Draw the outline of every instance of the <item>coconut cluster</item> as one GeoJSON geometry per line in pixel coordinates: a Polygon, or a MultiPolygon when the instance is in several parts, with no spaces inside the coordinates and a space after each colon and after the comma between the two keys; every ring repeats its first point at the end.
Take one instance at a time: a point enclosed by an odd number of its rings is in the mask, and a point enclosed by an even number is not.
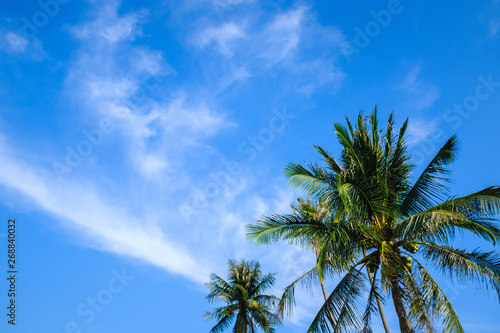
{"type": "Polygon", "coordinates": [[[403,266],[406,270],[411,271],[412,267],[412,261],[410,257],[407,257],[403,256],[402,258],[401,256],[403,266]]]}
{"type": "Polygon", "coordinates": [[[368,262],[367,266],[370,272],[373,273],[377,270],[379,265],[380,265],[380,258],[377,256],[368,262]]]}
{"type": "Polygon", "coordinates": [[[407,251],[413,254],[417,252],[418,250],[418,246],[417,244],[407,243],[403,245],[403,248],[407,251]]]}

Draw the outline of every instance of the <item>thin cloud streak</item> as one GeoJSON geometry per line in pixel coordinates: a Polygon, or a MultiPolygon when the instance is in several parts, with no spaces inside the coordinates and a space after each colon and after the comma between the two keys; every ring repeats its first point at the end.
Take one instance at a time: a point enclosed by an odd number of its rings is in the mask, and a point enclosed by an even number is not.
{"type": "Polygon", "coordinates": [[[53,176],[37,172],[31,167],[19,161],[10,154],[2,143],[0,147],[0,153],[3,163],[3,171],[0,177],[0,182],[3,186],[17,191],[33,201],[38,207],[61,220],[63,225],[67,228],[76,229],[84,233],[89,244],[97,249],[131,257],[144,261],[166,270],[173,274],[181,275],[197,283],[203,283],[211,270],[202,265],[183,249],[184,245],[176,243],[168,239],[161,230],[153,225],[147,226],[141,225],[145,219],[136,217],[125,209],[108,203],[105,197],[80,185],[72,183],[61,183],[53,176]]]}

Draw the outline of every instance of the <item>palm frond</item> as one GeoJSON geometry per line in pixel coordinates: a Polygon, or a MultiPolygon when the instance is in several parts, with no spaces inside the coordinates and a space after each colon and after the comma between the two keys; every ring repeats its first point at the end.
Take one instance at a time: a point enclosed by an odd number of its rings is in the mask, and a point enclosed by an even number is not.
{"type": "Polygon", "coordinates": [[[419,283],[418,278],[415,274],[409,271],[405,271],[405,275],[402,281],[407,291],[405,294],[406,301],[409,303],[409,309],[408,313],[417,330],[432,333],[436,331],[432,324],[432,319],[428,312],[428,305],[422,294],[422,287],[419,283]]]}
{"type": "Polygon", "coordinates": [[[252,319],[263,331],[267,333],[271,333],[275,332],[274,325],[279,324],[279,319],[274,314],[263,308],[257,303],[255,303],[255,306],[249,306],[249,310],[252,319]],[[274,320],[270,320],[271,317],[274,320]]]}
{"type": "Polygon", "coordinates": [[[312,282],[318,281],[317,267],[316,266],[311,269],[298,278],[285,288],[278,305],[277,315],[282,318],[286,315],[287,317],[291,318],[293,314],[293,309],[295,305],[295,290],[296,286],[300,283],[309,288],[312,282]]]}
{"type": "Polygon", "coordinates": [[[354,262],[358,257],[360,253],[360,249],[357,245],[364,236],[362,232],[365,229],[347,222],[345,223],[337,223],[329,226],[328,234],[322,239],[317,265],[318,274],[321,280],[323,280],[325,271],[329,270],[338,274],[342,273],[349,269],[354,262]]]}
{"type": "Polygon", "coordinates": [[[436,201],[444,198],[448,193],[448,187],[444,184],[450,180],[444,176],[450,173],[448,167],[455,159],[455,155],[457,144],[457,136],[452,136],[443,146],[428,165],[406,195],[404,201],[402,202],[400,212],[405,216],[412,215],[423,211],[435,205],[436,201]]]}
{"type": "Polygon", "coordinates": [[[218,308],[213,312],[207,312],[205,316],[205,320],[210,320],[215,318],[219,322],[211,329],[210,333],[220,333],[227,329],[231,325],[234,320],[234,315],[238,308],[238,305],[231,305],[227,306],[218,308]]]}
{"type": "Polygon", "coordinates": [[[494,251],[488,252],[484,252],[477,249],[470,253],[465,251],[446,246],[429,243],[415,242],[423,246],[420,251],[424,257],[438,267],[442,272],[447,273],[450,277],[455,278],[464,283],[480,283],[488,287],[492,287],[496,292],[500,301],[500,254],[494,251]]]}
{"type": "Polygon", "coordinates": [[[228,284],[225,280],[213,273],[211,275],[211,282],[206,284],[209,289],[209,293],[206,298],[209,303],[213,303],[217,301],[225,301],[230,302],[232,297],[231,296],[232,287],[228,284]]]}
{"type": "Polygon", "coordinates": [[[289,178],[289,183],[298,188],[302,189],[312,197],[316,198],[319,202],[328,202],[329,208],[336,209],[336,205],[339,200],[336,188],[335,176],[326,171],[324,168],[320,167],[316,164],[307,164],[307,168],[295,163],[289,163],[285,168],[285,173],[289,178]]]}
{"type": "Polygon", "coordinates": [[[420,262],[413,257],[416,273],[419,277],[422,290],[422,296],[425,300],[430,311],[440,315],[443,319],[442,329],[444,333],[465,333],[457,314],[453,306],[432,276],[430,274],[420,262]]]}
{"type": "Polygon", "coordinates": [[[282,240],[286,240],[295,243],[305,245],[309,243],[308,237],[313,238],[319,238],[325,235],[328,229],[328,227],[321,223],[310,219],[305,220],[304,217],[296,214],[275,214],[270,216],[266,216],[258,220],[256,224],[250,225],[247,226],[247,236],[258,244],[268,244],[282,240]]]}
{"type": "Polygon", "coordinates": [[[375,272],[368,297],[367,304],[362,320],[363,322],[363,327],[360,333],[371,333],[373,332],[371,328],[371,322],[372,314],[378,312],[377,303],[377,298],[381,298],[378,292],[378,289],[376,283],[376,276],[377,272],[375,272]]]}
{"type": "Polygon", "coordinates": [[[397,223],[394,228],[396,236],[401,239],[412,240],[419,240],[445,243],[454,238],[455,232],[466,230],[482,238],[495,244],[500,236],[500,231],[492,222],[489,218],[475,218],[469,214],[468,216],[462,212],[450,209],[443,205],[439,205],[422,212],[408,217],[397,223]]]}
{"type": "Polygon", "coordinates": [[[269,308],[272,309],[276,309],[281,299],[273,295],[258,295],[254,297],[253,296],[253,300],[259,304],[269,308]]]}
{"type": "Polygon", "coordinates": [[[358,317],[358,311],[356,303],[357,298],[363,294],[364,288],[364,274],[359,270],[352,267],[337,285],[321,308],[308,329],[307,333],[328,332],[333,332],[337,333],[347,332],[352,329],[359,329],[360,325],[360,321],[358,317]],[[330,329],[330,313],[333,316],[335,323],[330,329]]]}
{"type": "MultiPolygon", "coordinates": [[[[355,149],[353,141],[347,129],[343,125],[339,123],[335,123],[334,125],[336,136],[337,134],[338,142],[343,146],[343,152],[347,155],[352,158],[352,159],[359,168],[362,169],[361,156],[359,156],[359,152],[355,149]]],[[[346,118],[351,133],[353,133],[352,127],[348,119],[346,118]]]]}
{"type": "Polygon", "coordinates": [[[335,173],[339,173],[342,171],[342,167],[340,165],[327,151],[320,147],[315,145],[312,146],[323,156],[323,157],[325,161],[331,170],[335,173]]]}
{"type": "Polygon", "coordinates": [[[269,289],[273,286],[276,281],[276,273],[271,273],[266,275],[259,278],[260,281],[256,281],[252,283],[249,289],[249,293],[252,297],[255,295],[260,295],[262,296],[261,292],[262,293],[269,289]]]}

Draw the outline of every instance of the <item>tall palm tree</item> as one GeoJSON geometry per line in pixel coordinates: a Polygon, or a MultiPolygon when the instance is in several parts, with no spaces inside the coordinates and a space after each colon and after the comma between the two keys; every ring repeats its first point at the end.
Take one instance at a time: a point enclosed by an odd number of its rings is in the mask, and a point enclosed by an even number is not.
{"type": "Polygon", "coordinates": [[[222,332],[230,326],[236,318],[233,333],[254,333],[258,327],[264,332],[269,333],[275,332],[275,326],[280,324],[280,319],[275,315],[276,307],[279,302],[279,298],[271,295],[265,295],[262,293],[272,287],[275,282],[275,274],[262,275],[259,262],[248,262],[244,260],[237,262],[229,260],[228,267],[228,277],[227,281],[212,273],[210,283],[205,284],[209,289],[209,294],[206,298],[209,303],[221,301],[226,303],[226,306],[218,307],[212,312],[207,312],[205,316],[205,320],[216,319],[218,323],[211,329],[210,333],[217,333],[222,332]]]}
{"type": "MultiPolygon", "coordinates": [[[[408,124],[407,119],[396,134],[392,113],[385,131],[378,130],[377,108],[368,118],[359,115],[355,126],[347,119],[347,127],[336,122],[334,126],[338,140],[342,147],[340,161],[336,160],[322,148],[315,147],[325,160],[327,166],[290,164],[285,168],[291,183],[303,189],[316,199],[326,203],[331,214],[328,221],[321,225],[314,223],[298,223],[292,216],[276,215],[265,217],[249,228],[249,236],[259,243],[265,244],[282,239],[291,240],[322,237],[318,265],[309,274],[315,272],[322,278],[326,272],[342,273],[343,277],[328,298],[313,321],[308,332],[330,331],[328,315],[334,313],[336,323],[330,326],[337,332],[353,329],[370,332],[371,315],[375,308],[375,301],[379,295],[390,293],[399,321],[401,332],[410,333],[420,331],[435,332],[434,320],[439,318],[444,332],[464,332],[452,305],[427,268],[426,263],[461,282],[483,284],[493,287],[500,299],[500,257],[498,253],[477,250],[467,251],[453,247],[451,242],[457,231],[464,231],[496,245],[500,235],[496,222],[500,209],[500,186],[493,186],[462,197],[450,197],[447,184],[450,164],[455,160],[457,140],[453,135],[438,152],[414,183],[410,183],[413,167],[405,143],[405,134],[408,124]],[[366,275],[360,270],[365,267],[375,276],[369,282],[368,302],[361,318],[356,303],[365,293],[366,275]]],[[[293,283],[285,292],[281,305],[290,308],[293,304],[293,283]]]]}

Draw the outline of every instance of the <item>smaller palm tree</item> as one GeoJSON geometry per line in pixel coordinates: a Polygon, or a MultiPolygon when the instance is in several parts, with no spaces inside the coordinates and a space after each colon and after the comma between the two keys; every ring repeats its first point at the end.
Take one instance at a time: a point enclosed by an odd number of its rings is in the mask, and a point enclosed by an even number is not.
{"type": "Polygon", "coordinates": [[[207,312],[205,316],[205,320],[217,319],[217,324],[211,329],[210,333],[217,333],[222,332],[234,323],[232,322],[236,319],[233,331],[235,333],[252,333],[256,332],[256,328],[260,328],[263,332],[270,333],[275,332],[274,326],[281,324],[280,320],[275,313],[279,302],[279,298],[269,295],[262,294],[274,285],[275,281],[275,273],[262,275],[259,262],[248,262],[244,260],[237,262],[229,260],[228,267],[228,279],[227,281],[212,273],[210,283],[206,284],[210,291],[206,298],[209,303],[221,301],[228,305],[216,308],[213,312],[207,312]]]}

